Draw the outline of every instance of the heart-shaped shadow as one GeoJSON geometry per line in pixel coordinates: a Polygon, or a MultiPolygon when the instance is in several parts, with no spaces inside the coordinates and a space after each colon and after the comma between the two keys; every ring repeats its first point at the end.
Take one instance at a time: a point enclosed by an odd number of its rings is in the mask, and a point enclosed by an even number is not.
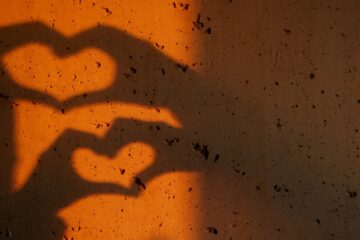
{"type": "MultiPolygon", "coordinates": [[[[67,94],[62,98],[58,93],[48,94],[52,91],[40,91],[29,85],[21,85],[12,78],[17,74],[12,70],[13,77],[5,70],[9,68],[2,62],[0,66],[2,77],[0,84],[1,106],[4,110],[0,119],[2,139],[1,153],[8,158],[1,161],[0,171],[2,200],[1,209],[5,212],[3,226],[10,228],[15,239],[26,239],[30,236],[36,236],[39,240],[61,238],[64,231],[64,223],[55,217],[59,210],[76,200],[92,194],[111,193],[137,196],[139,188],[144,188],[147,182],[164,173],[175,171],[200,171],[203,165],[201,155],[193,150],[194,140],[198,131],[209,131],[216,122],[211,119],[203,119],[200,113],[204,110],[202,102],[210,96],[215,86],[211,86],[209,82],[200,80],[197,74],[189,69],[187,65],[181,64],[163,55],[154,47],[112,27],[98,26],[70,37],[66,37],[43,24],[35,22],[0,28],[0,57],[4,56],[12,50],[31,43],[43,45],[52,50],[57,57],[64,58],[75,55],[86,49],[97,49],[111,57],[116,68],[111,86],[93,91],[83,92],[69,98],[71,94],[67,94]],[[23,188],[15,193],[11,193],[12,175],[16,159],[15,150],[18,146],[14,140],[13,111],[19,104],[19,100],[50,106],[65,115],[84,106],[104,104],[110,108],[117,103],[132,104],[146,108],[151,107],[161,112],[165,109],[170,109],[178,116],[183,128],[179,129],[158,121],[152,123],[140,122],[130,119],[126,120],[119,118],[115,119],[104,136],[100,136],[71,129],[65,130],[40,156],[35,170],[23,188]],[[136,141],[148,144],[156,151],[156,159],[152,164],[137,175],[131,187],[122,187],[117,184],[86,181],[75,172],[71,163],[72,155],[77,148],[88,148],[95,153],[112,158],[125,145],[136,141]],[[26,204],[26,210],[18,210],[23,208],[26,204]]],[[[207,101],[210,105],[216,103],[207,101]]],[[[72,75],[70,70],[67,75],[72,75]]]]}
{"type": "Polygon", "coordinates": [[[98,49],[94,49],[90,48],[76,53],[59,58],[46,46],[32,43],[16,49],[6,54],[2,59],[6,70],[12,77],[12,78],[19,86],[37,91],[51,96],[59,101],[64,101],[76,95],[84,95],[90,92],[104,90],[113,84],[115,72],[122,66],[116,66],[113,59],[98,49]]]}
{"type": "MultiPolygon", "coordinates": [[[[153,164],[156,158],[156,153],[152,147],[146,144],[139,142],[135,143],[131,143],[121,147],[116,155],[111,159],[106,156],[99,155],[95,153],[90,149],[79,149],[74,152],[72,159],[74,170],[80,177],[89,182],[99,183],[103,182],[114,183],[129,189],[133,187],[134,179],[140,173],[153,164]]],[[[144,186],[139,186],[140,188],[144,188],[144,186]]]]}

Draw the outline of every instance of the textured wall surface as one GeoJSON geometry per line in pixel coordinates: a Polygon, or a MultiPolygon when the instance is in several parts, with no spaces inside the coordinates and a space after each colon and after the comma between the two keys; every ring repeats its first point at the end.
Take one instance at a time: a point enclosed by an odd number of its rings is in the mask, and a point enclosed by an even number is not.
{"type": "Polygon", "coordinates": [[[66,239],[146,239],[150,240],[197,239],[358,239],[360,233],[359,186],[360,176],[360,76],[359,69],[360,21],[360,1],[276,0],[141,1],[113,0],[104,1],[72,0],[59,1],[31,0],[1,0],[0,8],[0,239],[66,239]]]}

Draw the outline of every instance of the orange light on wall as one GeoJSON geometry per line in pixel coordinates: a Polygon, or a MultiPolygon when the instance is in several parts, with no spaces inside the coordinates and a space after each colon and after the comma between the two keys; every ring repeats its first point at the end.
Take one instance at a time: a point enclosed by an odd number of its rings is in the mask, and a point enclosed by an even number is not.
{"type": "MultiPolygon", "coordinates": [[[[64,229],[49,233],[57,236],[63,234],[66,239],[197,239],[197,225],[198,217],[194,210],[199,204],[200,189],[197,185],[199,174],[175,171],[162,173],[144,183],[135,178],[156,163],[158,156],[156,146],[134,139],[121,143],[112,142],[107,140],[112,133],[112,128],[122,127],[121,122],[141,123],[158,125],[180,130],[184,128],[181,120],[173,109],[155,104],[142,104],[124,101],[99,101],[67,108],[68,100],[75,96],[86,98],[88,94],[110,88],[114,82],[117,74],[126,72],[130,69],[121,64],[113,56],[122,53],[112,52],[112,56],[100,48],[88,47],[67,56],[61,56],[50,46],[45,43],[30,42],[10,50],[2,57],[1,62],[7,75],[17,87],[34,91],[54,101],[55,106],[16,96],[11,99],[13,117],[14,126],[15,162],[12,172],[12,192],[9,196],[9,202],[24,196],[31,202],[37,197],[49,198],[57,192],[64,194],[58,196],[65,205],[57,210],[57,202],[45,202],[50,206],[35,205],[41,213],[39,219],[60,219],[63,223],[64,229]],[[85,192],[92,192],[91,184],[107,184],[124,190],[123,194],[114,192],[87,194],[80,191],[77,198],[67,203],[73,196],[66,196],[66,186],[60,184],[58,189],[50,188],[57,180],[59,184],[78,181],[87,186],[85,192]],[[37,191],[38,184],[47,191],[32,195],[31,190],[37,191]],[[53,177],[48,186],[46,176],[53,177]],[[55,168],[48,171],[46,166],[51,166],[55,168]],[[53,218],[48,214],[54,214],[53,218]]],[[[189,23],[188,18],[193,12],[185,13],[173,8],[171,1],[158,1],[146,4],[135,1],[102,1],[65,1],[61,3],[57,1],[3,1],[0,5],[4,6],[0,20],[0,26],[5,27],[28,22],[38,26],[42,26],[63,37],[60,42],[102,25],[110,26],[120,33],[130,33],[136,42],[154,47],[160,55],[172,62],[190,63],[195,51],[183,51],[178,43],[191,42],[189,32],[180,30],[189,23]]],[[[8,228],[16,237],[19,225],[15,224],[8,228]]],[[[32,225],[24,226],[24,232],[39,231],[32,225]]],[[[23,209],[11,209],[18,216],[25,214],[23,209]]],[[[147,71],[151,71],[151,62],[143,68],[147,71]]],[[[52,224],[39,222],[34,218],[34,225],[52,224]]],[[[6,85],[11,94],[10,85],[6,85]]]]}

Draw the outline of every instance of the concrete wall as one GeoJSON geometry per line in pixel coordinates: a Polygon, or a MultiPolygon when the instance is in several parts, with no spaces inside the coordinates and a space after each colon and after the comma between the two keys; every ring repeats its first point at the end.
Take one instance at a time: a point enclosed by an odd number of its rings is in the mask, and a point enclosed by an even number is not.
{"type": "Polygon", "coordinates": [[[84,0],[48,1],[2,0],[0,4],[0,106],[1,110],[0,127],[0,239],[147,239],[151,240],[190,239],[358,239],[360,218],[359,205],[359,118],[360,94],[358,43],[360,32],[360,1],[250,1],[244,0],[210,1],[90,1],[84,0]]]}

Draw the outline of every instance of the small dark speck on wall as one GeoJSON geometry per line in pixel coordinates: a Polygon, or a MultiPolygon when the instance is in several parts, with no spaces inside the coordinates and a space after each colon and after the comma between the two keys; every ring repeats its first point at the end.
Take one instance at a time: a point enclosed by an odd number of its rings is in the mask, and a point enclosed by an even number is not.
{"type": "Polygon", "coordinates": [[[207,230],[208,232],[213,234],[216,235],[218,234],[218,230],[214,227],[207,227],[207,230]]]}

